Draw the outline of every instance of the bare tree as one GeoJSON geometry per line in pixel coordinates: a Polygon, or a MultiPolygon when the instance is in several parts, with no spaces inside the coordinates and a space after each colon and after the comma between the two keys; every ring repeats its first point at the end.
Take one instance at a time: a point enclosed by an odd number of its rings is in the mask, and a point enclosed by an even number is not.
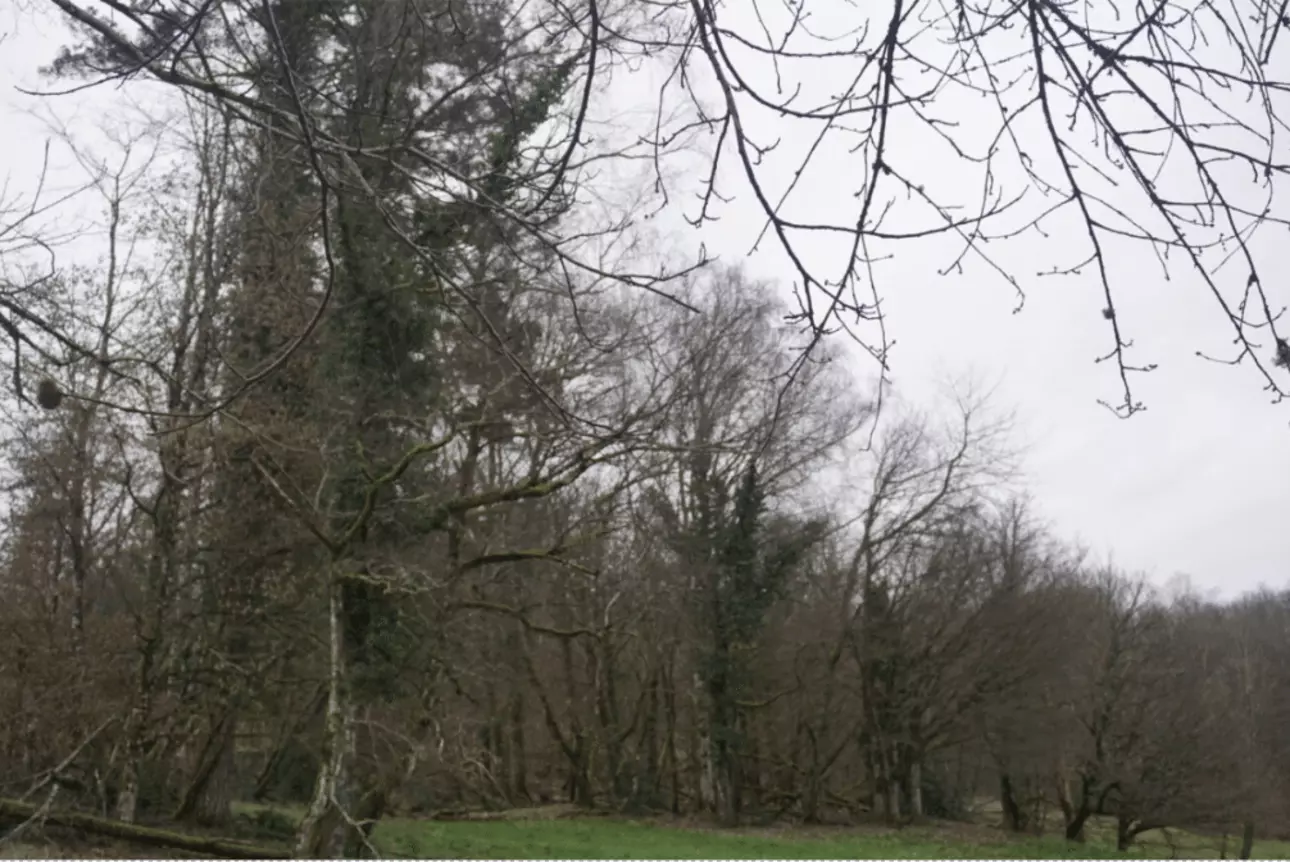
{"type": "Polygon", "coordinates": [[[751,655],[770,611],[812,543],[822,536],[824,523],[804,518],[775,527],[766,520],[767,509],[813,467],[827,462],[870,415],[862,404],[847,401],[840,391],[845,381],[822,365],[798,376],[791,388],[783,389],[779,377],[794,364],[784,332],[771,323],[774,305],[764,291],[731,271],[718,273],[701,304],[707,315],[668,320],[668,331],[659,333],[660,358],[682,388],[666,445],[676,453],[669,479],[654,486],[656,511],[672,544],[685,593],[694,597],[698,654],[691,659],[695,675],[699,735],[695,783],[704,802],[730,823],[738,822],[746,730],[745,702],[752,700],[751,655]]]}
{"type": "MultiPolygon", "coordinates": [[[[717,193],[715,177],[738,176],[767,217],[760,241],[777,244],[797,271],[801,320],[817,339],[833,327],[845,327],[885,368],[890,344],[883,318],[879,262],[892,246],[939,234],[959,240],[943,272],[979,265],[1017,291],[1019,310],[1034,276],[1087,273],[1098,281],[1109,346],[1099,361],[1112,361],[1119,378],[1119,400],[1103,402],[1122,417],[1143,408],[1132,392],[1131,374],[1152,370],[1154,363],[1131,359],[1133,322],[1117,314],[1118,261],[1150,250],[1168,279],[1168,260],[1178,260],[1215,297],[1217,321],[1235,338],[1236,351],[1215,361],[1251,365],[1277,401],[1285,395],[1284,358],[1290,350],[1275,324],[1284,306],[1250,242],[1262,224],[1284,224],[1285,216],[1271,204],[1282,166],[1268,147],[1282,116],[1284,83],[1275,73],[1281,20],[1278,8],[1248,2],[1166,4],[1150,2],[1077,11],[1059,2],[940,4],[898,0],[883,6],[840,7],[827,15],[798,4],[757,3],[746,11],[703,2],[675,3],[669,44],[675,49],[676,69],[708,85],[688,87],[701,126],[720,130],[698,220],[715,216],[732,190],[717,193]],[[1037,245],[1054,232],[1064,237],[1051,270],[1021,272],[986,242],[1010,239],[1037,245]],[[833,236],[837,257],[806,253],[808,237],[833,236]],[[788,123],[802,129],[797,146],[771,146],[788,123]],[[846,214],[823,220],[821,198],[832,193],[846,214]],[[837,164],[853,165],[854,186],[839,189],[837,164]],[[1245,109],[1230,109],[1227,93],[1241,93],[1245,109]]],[[[660,116],[672,105],[665,89],[660,116]]]]}
{"type": "MultiPolygon", "coordinates": [[[[758,3],[748,9],[674,0],[647,17],[627,5],[593,1],[534,10],[496,62],[500,67],[545,50],[579,87],[569,96],[567,138],[550,148],[521,202],[497,196],[488,168],[437,158],[415,134],[383,145],[409,158],[423,190],[432,186],[541,237],[573,267],[604,273],[598,264],[547,232],[537,213],[566,177],[588,166],[654,152],[661,192],[680,190],[662,165],[700,129],[718,132],[699,182],[699,208],[685,215],[697,224],[714,217],[732,197],[731,181],[767,216],[760,242],[776,244],[796,271],[800,322],[812,347],[827,332],[843,326],[885,369],[889,348],[881,301],[880,261],[889,247],[943,235],[959,242],[944,271],[981,264],[1023,296],[1031,275],[997,256],[988,240],[1040,243],[1053,231],[1082,237],[1047,274],[1089,273],[1101,286],[1097,304],[1109,330],[1107,352],[1119,376],[1120,397],[1106,405],[1124,417],[1142,409],[1129,380],[1155,363],[1132,360],[1131,322],[1117,314],[1117,263],[1142,244],[1160,259],[1164,279],[1168,251],[1202,282],[1216,300],[1218,318],[1236,339],[1237,353],[1215,360],[1251,364],[1276,398],[1284,394],[1276,367],[1290,351],[1276,327],[1281,301],[1263,276],[1251,240],[1259,225],[1285,221],[1270,201],[1283,167],[1268,150],[1285,84],[1273,75],[1280,22],[1276,8],[1240,0],[1167,6],[1142,0],[1125,16],[1108,8],[1078,15],[1058,2],[986,3],[960,7],[896,0],[883,7],[838,8],[825,17],[792,4],[758,3]],[[643,140],[644,152],[596,149],[583,136],[613,92],[600,85],[611,67],[661,56],[672,65],[643,140]],[[821,221],[816,191],[837,193],[837,161],[856,166],[847,215],[821,221]],[[838,256],[831,276],[805,250],[808,237],[829,239],[838,256]],[[801,131],[777,150],[764,118],[801,131]],[[992,106],[962,123],[966,98],[992,106]],[[927,164],[943,165],[956,164],[953,179],[928,175],[927,164]],[[1230,92],[1247,95],[1240,111],[1225,107],[1230,92]],[[1251,176],[1264,202],[1245,199],[1251,176]],[[1239,262],[1241,273],[1217,270],[1228,258],[1239,262]],[[919,79],[931,69],[939,71],[933,83],[919,79]],[[794,178],[782,191],[774,175],[794,178]]],[[[106,0],[50,0],[50,6],[89,39],[58,58],[55,70],[90,69],[106,80],[141,74],[216,101],[241,123],[262,125],[306,145],[328,183],[349,182],[367,155],[351,136],[327,122],[324,91],[302,77],[287,103],[264,92],[245,92],[211,71],[230,46],[254,41],[285,49],[291,23],[260,15],[254,3],[182,3],[122,11],[106,0]]],[[[421,255],[433,254],[435,240],[415,228],[407,207],[386,189],[366,183],[392,229],[421,255]]],[[[433,29],[453,27],[431,3],[416,14],[433,29]]],[[[643,287],[656,288],[658,280],[617,270],[613,277],[643,287]]]]}

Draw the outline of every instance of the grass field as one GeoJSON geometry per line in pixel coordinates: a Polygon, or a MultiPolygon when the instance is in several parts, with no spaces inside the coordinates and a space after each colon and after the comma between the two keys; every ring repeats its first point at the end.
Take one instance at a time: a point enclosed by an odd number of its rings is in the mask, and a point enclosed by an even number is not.
{"type": "Polygon", "coordinates": [[[599,818],[595,819],[516,822],[441,823],[392,820],[379,828],[375,836],[378,848],[394,854],[427,858],[701,859],[978,858],[1088,858],[1090,848],[1070,848],[1063,842],[1037,839],[1026,841],[974,841],[946,830],[943,835],[934,829],[914,829],[892,832],[869,830],[798,831],[739,833],[599,818]]]}
{"type": "MultiPolygon", "coordinates": [[[[1096,819],[1089,823],[1087,842],[1079,846],[1055,837],[1012,836],[997,827],[997,819],[984,812],[981,823],[937,822],[899,829],[876,826],[836,827],[790,826],[725,830],[669,819],[636,820],[616,817],[557,817],[570,810],[566,805],[549,808],[509,812],[499,821],[436,821],[394,817],[381,822],[374,833],[374,842],[383,855],[395,857],[498,859],[812,859],[869,858],[940,859],[1105,859],[1126,858],[1114,848],[1114,823],[1096,819]]],[[[1222,840],[1171,829],[1143,834],[1127,856],[1131,858],[1220,858],[1222,840]]],[[[1290,842],[1257,841],[1254,857],[1265,859],[1290,859],[1290,842]]],[[[277,809],[277,813],[296,820],[303,812],[298,809],[277,809]]],[[[1234,856],[1238,841],[1234,835],[1227,844],[1226,856],[1234,856]]],[[[261,806],[238,806],[246,814],[253,815],[261,806]]]]}
{"type": "MultiPolygon", "coordinates": [[[[380,822],[374,834],[374,843],[384,858],[555,859],[1013,859],[1220,858],[1221,841],[1176,830],[1146,833],[1127,855],[1115,852],[1112,823],[1092,822],[1087,844],[1071,844],[1058,837],[1013,837],[986,820],[977,823],[935,822],[899,829],[877,826],[833,827],[788,826],[723,830],[690,821],[609,817],[565,817],[568,806],[510,812],[502,820],[438,821],[394,817],[380,822]]],[[[240,837],[287,851],[293,824],[303,812],[299,807],[272,807],[248,804],[234,806],[242,825],[240,837]]],[[[0,858],[109,857],[136,856],[139,849],[100,841],[83,847],[30,845],[0,849],[0,858]]],[[[1290,859],[1290,842],[1257,841],[1254,857],[1264,859],[1290,859]]],[[[1227,858],[1234,857],[1237,843],[1234,835],[1227,844],[1227,858]]],[[[175,857],[163,850],[146,856],[175,857]]]]}
{"type": "MultiPolygon", "coordinates": [[[[375,843],[386,854],[427,858],[686,859],[709,858],[739,859],[944,858],[998,859],[1013,858],[1124,858],[1098,829],[1085,845],[1074,845],[1057,838],[1010,837],[996,829],[968,824],[941,824],[894,830],[871,827],[730,831],[674,825],[663,822],[596,818],[586,819],[475,822],[436,822],[396,819],[383,823],[375,833],[375,843]]],[[[1176,832],[1166,836],[1147,834],[1130,854],[1134,858],[1218,858],[1219,847],[1216,841],[1176,832]]],[[[1272,842],[1256,844],[1256,857],[1290,859],[1290,845],[1272,842]]],[[[1229,844],[1229,857],[1235,849],[1235,842],[1229,844]]]]}

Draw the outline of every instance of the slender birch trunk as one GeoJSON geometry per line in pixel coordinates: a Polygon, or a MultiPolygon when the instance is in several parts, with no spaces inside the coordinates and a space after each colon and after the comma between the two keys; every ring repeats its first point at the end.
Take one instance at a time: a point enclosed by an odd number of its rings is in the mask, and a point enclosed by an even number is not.
{"type": "Polygon", "coordinates": [[[328,691],[321,765],[308,811],[300,826],[295,849],[296,858],[327,858],[336,854],[342,848],[346,813],[343,808],[348,784],[349,755],[353,733],[352,711],[348,690],[344,641],[344,605],[341,579],[333,572],[329,587],[329,658],[328,691]]]}

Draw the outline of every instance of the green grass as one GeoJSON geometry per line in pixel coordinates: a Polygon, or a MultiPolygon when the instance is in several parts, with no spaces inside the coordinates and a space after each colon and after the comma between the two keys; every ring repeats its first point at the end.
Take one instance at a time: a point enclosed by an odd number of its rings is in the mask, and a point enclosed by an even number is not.
{"type": "Polygon", "coordinates": [[[382,850],[402,856],[429,858],[525,859],[538,858],[575,859],[686,859],[717,858],[733,859],[948,858],[1116,858],[1102,848],[1073,846],[1056,839],[1008,839],[1000,834],[983,832],[978,836],[967,836],[944,830],[914,828],[898,831],[863,829],[808,833],[796,838],[792,832],[775,835],[683,828],[652,823],[599,818],[578,820],[462,822],[433,822],[392,819],[379,825],[374,840],[382,850]]]}
{"type": "MultiPolygon", "coordinates": [[[[561,819],[524,819],[522,811],[514,819],[481,821],[436,821],[389,817],[378,825],[373,840],[383,854],[400,857],[496,859],[792,859],[890,858],[905,859],[1098,859],[1133,858],[1219,858],[1219,840],[1176,830],[1143,834],[1128,855],[1115,852],[1112,823],[1091,822],[1087,844],[1071,844],[1058,837],[1013,837],[990,825],[937,823],[897,830],[875,826],[728,830],[690,826],[667,820],[632,820],[609,817],[561,819]]],[[[1256,859],[1290,859],[1290,842],[1256,841],[1256,859]]],[[[1227,854],[1234,857],[1240,836],[1229,836],[1227,854]]],[[[252,814],[268,806],[239,805],[241,813],[252,814]]],[[[296,819],[304,809],[276,809],[296,819]]]]}

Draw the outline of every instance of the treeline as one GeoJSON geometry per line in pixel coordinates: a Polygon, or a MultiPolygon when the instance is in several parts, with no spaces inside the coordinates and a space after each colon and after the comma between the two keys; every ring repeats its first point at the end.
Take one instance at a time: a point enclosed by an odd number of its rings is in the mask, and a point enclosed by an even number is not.
{"type": "MultiPolygon", "coordinates": [[[[1121,846],[1161,825],[1272,834],[1287,814],[1290,601],[1267,593],[1224,606],[1158,592],[1056,540],[1018,494],[1008,426],[971,397],[927,416],[866,390],[821,348],[805,359],[772,288],[727,268],[646,280],[572,254],[601,241],[608,262],[625,227],[585,231],[595,165],[570,165],[559,132],[581,84],[559,39],[490,3],[426,9],[373,2],[228,4],[238,35],[200,37],[281,113],[261,124],[193,100],[160,132],[175,158],[139,164],[129,153],[95,176],[107,227],[102,261],[39,279],[28,306],[62,336],[37,342],[44,371],[67,394],[58,410],[11,409],[5,440],[9,495],[0,547],[0,793],[56,788],[63,803],[121,819],[222,824],[238,799],[307,802],[296,849],[301,855],[364,854],[370,825],[389,812],[521,807],[560,799],[614,811],[708,813],[729,824],[784,817],[813,821],[967,816],[985,798],[999,801],[1010,830],[1060,829],[1075,841],[1093,815],[1117,819],[1121,846]],[[317,125],[287,122],[305,104],[317,125]]],[[[60,76],[131,62],[97,36],[57,63],[60,76]]]]}

